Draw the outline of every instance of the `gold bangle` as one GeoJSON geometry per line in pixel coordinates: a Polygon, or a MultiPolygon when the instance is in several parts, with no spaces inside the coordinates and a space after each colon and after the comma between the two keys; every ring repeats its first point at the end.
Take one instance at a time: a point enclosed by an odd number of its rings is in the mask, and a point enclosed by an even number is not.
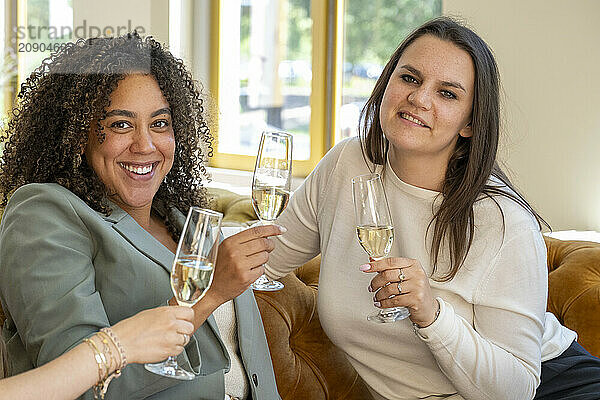
{"type": "Polygon", "coordinates": [[[115,370],[109,375],[104,379],[103,383],[99,389],[100,398],[103,399],[108,389],[109,385],[112,380],[121,376],[122,371],[119,367],[120,365],[117,361],[112,352],[109,345],[109,340],[112,341],[111,337],[105,332],[101,331],[97,333],[99,337],[100,337],[105,349],[107,350],[110,355],[110,359],[114,362],[115,370]]]}
{"type": "Polygon", "coordinates": [[[119,375],[120,374],[120,370],[118,369],[120,364],[115,358],[110,345],[108,336],[103,332],[98,332],[97,335],[98,339],[99,338],[103,345],[103,351],[107,356],[108,354],[109,364],[109,373],[113,366],[114,364],[114,370],[118,371],[119,375]]]}
{"type": "Polygon", "coordinates": [[[127,365],[127,363],[126,354],[123,348],[118,339],[114,333],[109,327],[105,327],[100,330],[100,332],[104,332],[108,336],[115,346],[119,353],[121,358],[121,365],[117,368],[121,370],[127,365]]]}
{"type": "Polygon", "coordinates": [[[83,340],[91,349],[94,355],[95,360],[98,365],[98,381],[102,380],[101,379],[101,370],[102,368],[101,363],[102,361],[99,354],[98,354],[96,350],[92,345],[90,339],[85,338],[83,340]]]}
{"type": "Polygon", "coordinates": [[[104,380],[107,375],[109,370],[107,365],[106,356],[99,349],[95,342],[90,338],[83,339],[87,344],[93,348],[94,354],[99,367],[99,381],[104,380]],[[103,364],[104,368],[101,368],[103,364]],[[104,369],[104,372],[101,370],[104,369]]]}
{"type": "Polygon", "coordinates": [[[106,366],[106,359],[103,353],[99,351],[98,347],[93,340],[89,338],[85,338],[83,341],[88,344],[94,353],[94,357],[98,365],[98,371],[99,379],[97,383],[93,387],[94,399],[104,399],[105,387],[105,380],[108,373],[108,366],[106,366]],[[103,378],[102,365],[103,363],[106,369],[106,374],[103,378]]]}

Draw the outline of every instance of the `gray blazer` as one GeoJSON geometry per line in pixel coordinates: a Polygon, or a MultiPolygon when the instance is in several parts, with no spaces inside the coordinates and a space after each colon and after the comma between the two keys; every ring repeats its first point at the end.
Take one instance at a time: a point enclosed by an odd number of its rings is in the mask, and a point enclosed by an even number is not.
{"type": "MultiPolygon", "coordinates": [[[[16,373],[41,365],[57,357],[103,327],[111,325],[142,310],[162,305],[172,296],[169,277],[174,255],[165,247],[136,223],[132,217],[113,203],[113,213],[108,217],[94,211],[72,192],[57,184],[29,184],[17,189],[6,208],[0,228],[0,300],[7,317],[3,331],[9,358],[16,373]]],[[[229,369],[230,361],[214,319],[211,315],[194,334],[178,361],[183,367],[197,375],[196,379],[185,382],[152,374],[137,364],[128,366],[121,377],[110,382],[106,399],[191,399],[224,400],[224,373],[229,369]]],[[[277,392],[273,370],[260,315],[252,291],[248,290],[234,300],[241,356],[254,400],[280,399],[277,392]]],[[[176,210],[167,214],[181,224],[185,217],[176,210]]],[[[82,398],[93,399],[91,389],[82,398]]]]}

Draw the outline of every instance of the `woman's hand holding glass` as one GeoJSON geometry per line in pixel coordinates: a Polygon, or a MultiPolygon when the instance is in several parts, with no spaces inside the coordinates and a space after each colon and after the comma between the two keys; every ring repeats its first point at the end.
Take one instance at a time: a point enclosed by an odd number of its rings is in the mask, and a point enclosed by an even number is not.
{"type": "MultiPolygon", "coordinates": [[[[183,351],[185,345],[195,330],[192,322],[194,317],[194,312],[191,308],[182,306],[165,306],[142,311],[132,317],[123,320],[114,325],[112,329],[123,347],[128,363],[138,363],[157,362],[165,359],[169,356],[177,355],[183,351]]],[[[119,354],[115,349],[114,354],[119,354]]]]}
{"type": "Polygon", "coordinates": [[[264,265],[268,260],[269,254],[274,248],[274,243],[268,238],[284,233],[285,229],[277,225],[257,225],[229,237],[221,242],[218,255],[213,284],[207,293],[207,296],[215,297],[219,303],[223,303],[241,294],[259,277],[264,273],[264,265]]]}
{"type": "MultiPolygon", "coordinates": [[[[262,133],[252,181],[252,203],[260,222],[254,225],[268,225],[273,223],[286,207],[290,196],[293,138],[290,134],[283,132],[272,132],[266,131],[262,133]]],[[[253,290],[266,291],[277,291],[284,287],[280,281],[272,281],[263,273],[252,285],[253,290]]]]}
{"type": "Polygon", "coordinates": [[[410,312],[409,319],[419,327],[425,327],[431,325],[435,320],[439,307],[438,303],[433,296],[429,280],[419,261],[414,259],[397,257],[391,257],[376,261],[372,261],[360,268],[365,272],[377,272],[371,281],[370,291],[376,292],[374,298],[375,304],[383,309],[395,307],[407,307],[410,312]],[[401,281],[398,276],[402,276],[401,281]]]}
{"type": "MultiPolygon", "coordinates": [[[[392,247],[394,236],[394,228],[381,177],[378,173],[355,176],[352,180],[352,189],[356,223],[356,232],[360,244],[369,257],[369,261],[381,260],[387,257],[392,247]]],[[[378,323],[388,323],[402,320],[409,316],[409,310],[404,307],[381,308],[376,314],[367,316],[367,320],[378,323]]],[[[403,279],[402,275],[397,275],[398,286],[403,279]]],[[[360,267],[363,272],[368,265],[364,265],[360,267]]]]}
{"type": "MultiPolygon", "coordinates": [[[[202,299],[212,284],[218,247],[220,242],[220,227],[223,215],[215,211],[191,206],[182,230],[171,272],[171,287],[177,304],[192,307],[202,299]]],[[[144,364],[147,370],[162,376],[183,380],[193,380],[195,375],[179,367],[176,359],[171,354],[164,362],[155,364],[144,364]]],[[[183,345],[187,344],[189,335],[183,343],[183,345]]]]}

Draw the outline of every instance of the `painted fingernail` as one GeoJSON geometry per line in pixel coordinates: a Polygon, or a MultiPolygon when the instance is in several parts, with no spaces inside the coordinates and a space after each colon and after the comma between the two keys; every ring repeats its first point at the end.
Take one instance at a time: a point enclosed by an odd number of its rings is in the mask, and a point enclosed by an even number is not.
{"type": "Polygon", "coordinates": [[[376,302],[377,302],[376,296],[373,296],[373,301],[376,302]]]}
{"type": "Polygon", "coordinates": [[[364,264],[360,266],[359,265],[359,270],[364,272],[369,270],[371,269],[371,265],[369,264],[364,264]]]}
{"type": "Polygon", "coordinates": [[[375,302],[374,303],[375,308],[376,307],[380,307],[381,305],[381,303],[377,301],[375,302]]]}
{"type": "Polygon", "coordinates": [[[287,228],[283,227],[285,226],[280,226],[279,224],[280,233],[281,232],[282,234],[287,232],[287,228]]]}
{"type": "Polygon", "coordinates": [[[368,286],[368,291],[371,292],[373,292],[374,291],[371,285],[368,286]]]}

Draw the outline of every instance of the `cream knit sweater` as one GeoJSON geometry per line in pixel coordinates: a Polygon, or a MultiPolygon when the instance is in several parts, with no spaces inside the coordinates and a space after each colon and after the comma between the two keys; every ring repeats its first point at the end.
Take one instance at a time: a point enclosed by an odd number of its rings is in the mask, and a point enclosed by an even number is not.
{"type": "MultiPolygon", "coordinates": [[[[465,263],[450,282],[430,281],[434,296],[441,298],[441,313],[435,322],[415,335],[409,320],[385,324],[368,323],[366,316],[376,311],[368,286],[373,276],[357,269],[368,260],[356,238],[351,186],[351,177],[369,172],[357,138],[342,141],[330,151],[292,197],[290,204],[277,221],[289,230],[276,240],[276,247],[270,256],[267,272],[272,278],[279,278],[318,254],[322,254],[318,299],[318,311],[323,328],[331,340],[339,346],[378,399],[440,398],[489,400],[510,399],[532,399],[540,380],[541,361],[553,358],[566,349],[576,337],[575,333],[560,325],[553,315],[545,312],[547,296],[546,248],[537,224],[529,213],[508,198],[495,197],[504,214],[504,230],[500,211],[491,199],[476,202],[474,239],[465,263]]],[[[425,236],[438,193],[401,182],[388,164],[384,182],[395,228],[395,237],[391,255],[418,259],[426,272],[430,274],[430,237],[425,236]]],[[[442,252],[437,268],[443,270],[447,262],[447,253],[442,252]]]]}

